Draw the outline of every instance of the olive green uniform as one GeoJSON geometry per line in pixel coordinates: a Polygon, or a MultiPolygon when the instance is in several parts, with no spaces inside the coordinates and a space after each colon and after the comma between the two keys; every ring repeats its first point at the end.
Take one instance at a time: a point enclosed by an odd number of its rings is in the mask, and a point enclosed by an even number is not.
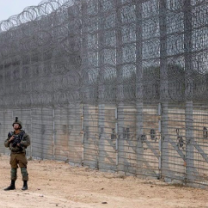
{"type": "MultiPolygon", "coordinates": [[[[20,146],[17,146],[13,147],[13,142],[9,142],[9,137],[6,139],[4,143],[5,147],[8,147],[11,151],[10,157],[11,173],[11,180],[16,180],[17,178],[17,172],[18,164],[21,169],[22,177],[23,181],[28,181],[27,163],[26,152],[27,147],[30,145],[30,139],[29,135],[25,133],[21,130],[20,134],[23,134],[20,144],[20,146]]],[[[13,133],[15,136],[14,132],[13,133]]]]}

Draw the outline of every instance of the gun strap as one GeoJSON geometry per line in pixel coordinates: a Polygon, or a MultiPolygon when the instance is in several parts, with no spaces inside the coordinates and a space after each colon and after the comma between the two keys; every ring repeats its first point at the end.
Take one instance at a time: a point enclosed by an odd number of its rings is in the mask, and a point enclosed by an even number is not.
{"type": "Polygon", "coordinates": [[[20,138],[20,142],[21,141],[25,133],[24,131],[21,131],[19,135],[17,136],[20,138]]]}

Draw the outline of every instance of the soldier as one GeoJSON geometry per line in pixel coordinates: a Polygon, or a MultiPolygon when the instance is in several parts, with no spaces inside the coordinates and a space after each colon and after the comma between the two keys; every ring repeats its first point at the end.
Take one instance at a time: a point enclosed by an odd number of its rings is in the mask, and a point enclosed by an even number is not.
{"type": "Polygon", "coordinates": [[[15,189],[15,182],[17,178],[17,172],[18,164],[21,169],[23,184],[22,190],[27,190],[28,188],[28,183],[27,185],[28,177],[27,166],[26,149],[30,144],[30,137],[22,130],[22,124],[20,120],[19,121],[17,116],[16,118],[12,126],[13,126],[14,131],[13,132],[9,132],[8,137],[5,141],[4,143],[5,147],[9,148],[11,152],[10,156],[11,174],[11,182],[10,186],[4,189],[6,191],[15,189]]]}

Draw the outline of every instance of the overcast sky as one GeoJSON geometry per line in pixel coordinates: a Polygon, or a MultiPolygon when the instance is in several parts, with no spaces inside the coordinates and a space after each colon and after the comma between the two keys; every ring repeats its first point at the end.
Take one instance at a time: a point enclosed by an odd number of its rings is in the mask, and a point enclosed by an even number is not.
{"type": "Polygon", "coordinates": [[[38,5],[41,1],[42,0],[0,0],[0,21],[8,19],[10,16],[18,14],[22,12],[24,8],[30,6],[34,6],[38,5]]]}

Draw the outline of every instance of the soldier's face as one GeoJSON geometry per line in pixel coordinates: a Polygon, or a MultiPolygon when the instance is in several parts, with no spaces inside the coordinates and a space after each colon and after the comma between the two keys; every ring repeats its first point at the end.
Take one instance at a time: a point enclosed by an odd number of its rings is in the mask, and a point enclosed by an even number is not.
{"type": "Polygon", "coordinates": [[[13,130],[18,130],[19,128],[19,124],[14,124],[13,128],[15,129],[13,130]]]}

